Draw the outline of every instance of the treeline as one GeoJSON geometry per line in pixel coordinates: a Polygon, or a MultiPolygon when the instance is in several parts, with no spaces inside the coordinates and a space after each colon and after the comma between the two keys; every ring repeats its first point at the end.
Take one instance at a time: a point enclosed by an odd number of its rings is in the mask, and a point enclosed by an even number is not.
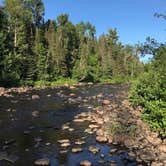
{"type": "Polygon", "coordinates": [[[75,25],[69,20],[69,16],[66,14],[59,15],[56,20],[48,20],[44,21],[44,6],[42,0],[5,0],[4,5],[0,7],[0,86],[32,85],[37,81],[52,82],[64,78],[71,78],[80,81],[100,81],[103,79],[110,79],[116,77],[126,78],[129,77],[136,77],[143,69],[143,65],[139,60],[136,47],[134,47],[127,45],[123,45],[118,39],[118,35],[116,29],[110,29],[107,34],[103,34],[97,38],[96,35],[95,27],[88,22],[82,22],[75,25]]]}

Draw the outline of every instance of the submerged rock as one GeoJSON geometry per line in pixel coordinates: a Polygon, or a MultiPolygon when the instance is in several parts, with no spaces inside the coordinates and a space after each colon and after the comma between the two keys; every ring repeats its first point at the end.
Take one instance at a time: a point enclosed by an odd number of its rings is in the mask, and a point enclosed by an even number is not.
{"type": "Polygon", "coordinates": [[[92,165],[90,161],[86,160],[80,162],[80,166],[91,166],[92,165]]]}
{"type": "Polygon", "coordinates": [[[7,152],[0,152],[0,161],[3,160],[7,161],[11,163],[15,163],[19,158],[18,156],[12,155],[8,155],[7,152]]]}
{"type": "Polygon", "coordinates": [[[32,95],[32,100],[36,100],[41,98],[40,97],[39,95],[32,95]]]}
{"type": "Polygon", "coordinates": [[[109,166],[117,166],[117,163],[115,161],[111,161],[109,166]]]}
{"type": "Polygon", "coordinates": [[[41,158],[43,159],[39,159],[34,162],[35,165],[44,166],[49,166],[50,164],[50,160],[47,158],[41,158]]]}
{"type": "Polygon", "coordinates": [[[62,143],[61,146],[62,147],[64,147],[65,148],[70,146],[71,145],[70,142],[64,142],[66,143],[62,143]]]}
{"type": "Polygon", "coordinates": [[[95,154],[99,152],[100,150],[101,149],[95,146],[90,146],[88,150],[92,153],[95,154]]]}
{"type": "Polygon", "coordinates": [[[63,139],[61,140],[56,141],[61,144],[63,143],[67,143],[71,141],[68,139],[63,139]]]}
{"type": "Polygon", "coordinates": [[[111,148],[110,151],[110,153],[114,153],[118,151],[118,149],[116,148],[111,148]]]}
{"type": "Polygon", "coordinates": [[[73,122],[80,123],[84,122],[86,120],[84,119],[74,119],[73,122]]]}
{"type": "Polygon", "coordinates": [[[77,95],[73,93],[70,93],[69,96],[71,97],[75,97],[77,95]]]}
{"type": "Polygon", "coordinates": [[[72,152],[75,153],[77,153],[82,152],[82,148],[72,148],[72,152]]]}
{"type": "Polygon", "coordinates": [[[79,140],[75,142],[76,145],[80,145],[85,144],[85,141],[79,140]]]}
{"type": "Polygon", "coordinates": [[[32,116],[36,118],[39,117],[39,111],[33,111],[32,114],[32,116]]]}

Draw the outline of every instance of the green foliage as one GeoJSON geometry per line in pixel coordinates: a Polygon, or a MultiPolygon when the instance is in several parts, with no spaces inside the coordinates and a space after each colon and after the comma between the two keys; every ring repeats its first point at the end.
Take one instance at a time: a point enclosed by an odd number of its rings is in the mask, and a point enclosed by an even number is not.
{"type": "Polygon", "coordinates": [[[136,105],[140,105],[144,107],[144,119],[149,123],[152,128],[153,129],[159,131],[162,135],[166,135],[166,73],[166,66],[165,62],[166,56],[166,47],[160,47],[155,56],[153,61],[151,65],[150,71],[141,76],[133,85],[131,92],[130,97],[131,102],[136,105]]]}
{"type": "Polygon", "coordinates": [[[94,26],[88,22],[84,22],[74,25],[69,19],[69,14],[62,14],[58,16],[56,20],[48,20],[44,23],[44,5],[42,0],[4,0],[4,6],[0,8],[0,78],[1,86],[7,85],[13,86],[17,84],[20,85],[27,85],[31,86],[36,85],[50,85],[50,81],[56,84],[66,82],[65,79],[70,82],[70,78],[82,82],[97,82],[107,80],[112,80],[117,82],[121,82],[125,80],[124,78],[132,77],[136,77],[142,69],[140,68],[141,64],[139,61],[138,56],[133,52],[134,48],[127,49],[127,47],[122,45],[118,40],[119,38],[116,29],[110,29],[107,35],[103,34],[98,40],[96,37],[96,31],[94,26]],[[7,78],[9,78],[9,83],[7,83],[7,78]]]}

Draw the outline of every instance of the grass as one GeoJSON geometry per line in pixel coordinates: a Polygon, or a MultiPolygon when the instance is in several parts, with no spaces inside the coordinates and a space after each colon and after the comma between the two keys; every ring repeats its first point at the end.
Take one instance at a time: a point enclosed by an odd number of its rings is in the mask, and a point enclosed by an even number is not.
{"type": "MultiPolygon", "coordinates": [[[[48,86],[57,86],[70,85],[77,84],[79,83],[77,79],[69,78],[65,78],[61,77],[56,80],[54,81],[46,81],[42,80],[33,82],[34,81],[29,81],[21,82],[20,85],[23,86],[33,86],[37,87],[48,86]]],[[[115,77],[113,78],[101,78],[99,81],[99,83],[121,83],[130,82],[133,80],[130,78],[119,77],[115,77]]]]}
{"type": "Polygon", "coordinates": [[[118,122],[111,122],[105,127],[107,128],[105,128],[109,135],[112,137],[117,139],[118,138],[126,138],[135,139],[137,135],[136,130],[137,132],[137,126],[134,124],[128,125],[124,125],[118,122]]]}

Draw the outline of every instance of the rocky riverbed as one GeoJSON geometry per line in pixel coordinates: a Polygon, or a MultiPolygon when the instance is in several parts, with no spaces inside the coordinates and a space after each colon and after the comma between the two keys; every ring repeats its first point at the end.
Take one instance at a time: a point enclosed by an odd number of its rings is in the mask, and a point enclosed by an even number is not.
{"type": "Polygon", "coordinates": [[[90,165],[98,166],[102,165],[107,166],[145,166],[166,166],[166,140],[159,138],[157,133],[152,132],[149,128],[141,119],[142,109],[138,107],[136,108],[131,107],[127,98],[128,96],[129,84],[88,84],[86,85],[80,85],[55,87],[31,88],[16,88],[8,89],[0,88],[0,165],[5,166],[15,165],[16,166],[45,165],[58,166],[62,165],[69,166],[73,166],[82,165],[86,166],[90,165]]]}

